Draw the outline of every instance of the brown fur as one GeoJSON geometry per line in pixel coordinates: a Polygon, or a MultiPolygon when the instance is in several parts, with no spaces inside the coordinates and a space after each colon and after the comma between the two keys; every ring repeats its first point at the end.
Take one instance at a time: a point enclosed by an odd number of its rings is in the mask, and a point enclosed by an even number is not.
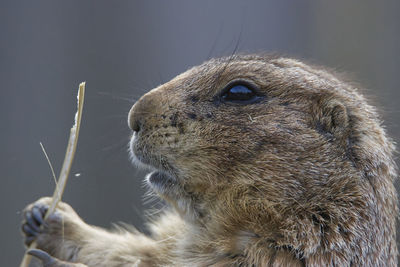
{"type": "Polygon", "coordinates": [[[132,108],[129,115],[129,123],[136,132],[131,143],[133,159],[161,171],[160,177],[148,176],[149,187],[169,204],[170,209],[150,224],[151,236],[136,232],[121,231],[112,233],[86,224],[64,202],[58,211],[64,216],[64,236],[62,240],[59,220],[50,221],[50,230],[38,237],[39,247],[60,259],[83,263],[92,266],[221,266],[397,266],[397,249],[395,239],[395,222],[398,211],[396,194],[393,184],[397,174],[392,155],[394,148],[392,141],[387,138],[374,108],[367,104],[356,88],[340,80],[328,72],[292,59],[253,55],[244,55],[212,60],[191,69],[144,95],[132,108]],[[266,97],[260,102],[246,105],[219,102],[217,95],[231,81],[236,79],[245,80],[257,87],[266,97]]]}

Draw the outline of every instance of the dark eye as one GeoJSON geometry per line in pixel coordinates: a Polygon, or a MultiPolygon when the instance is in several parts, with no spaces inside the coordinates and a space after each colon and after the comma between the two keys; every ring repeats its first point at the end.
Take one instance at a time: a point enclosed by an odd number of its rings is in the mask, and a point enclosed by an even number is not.
{"type": "Polygon", "coordinates": [[[223,91],[221,95],[221,100],[224,102],[230,102],[246,104],[253,103],[261,99],[261,97],[253,87],[245,83],[235,83],[227,86],[223,91]]]}

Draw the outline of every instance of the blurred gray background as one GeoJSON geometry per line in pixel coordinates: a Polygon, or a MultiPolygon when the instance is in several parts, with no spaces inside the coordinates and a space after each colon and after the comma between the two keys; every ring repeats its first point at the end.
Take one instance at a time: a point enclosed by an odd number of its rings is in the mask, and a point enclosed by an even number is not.
{"type": "Polygon", "coordinates": [[[63,199],[72,205],[87,222],[109,228],[112,222],[124,221],[143,229],[143,209],[154,204],[144,204],[143,172],[137,171],[128,161],[127,146],[130,133],[126,121],[127,114],[134,100],[152,88],[167,81],[191,66],[199,64],[211,57],[230,55],[238,43],[238,52],[276,52],[328,66],[347,73],[363,86],[372,103],[378,106],[390,135],[396,140],[400,140],[400,133],[398,100],[400,96],[398,81],[400,65],[400,1],[300,1],[296,0],[266,1],[213,0],[191,1],[184,0],[132,1],[53,1],[0,1],[0,115],[1,122],[0,155],[1,181],[0,192],[1,218],[0,266],[18,266],[24,252],[20,231],[21,211],[25,205],[44,195],[51,195],[54,189],[54,182],[38,142],[43,142],[57,173],[61,166],[69,133],[75,111],[77,87],[80,81],[87,81],[87,91],[80,137],[72,174],[80,173],[79,177],[71,176],[63,199]]]}

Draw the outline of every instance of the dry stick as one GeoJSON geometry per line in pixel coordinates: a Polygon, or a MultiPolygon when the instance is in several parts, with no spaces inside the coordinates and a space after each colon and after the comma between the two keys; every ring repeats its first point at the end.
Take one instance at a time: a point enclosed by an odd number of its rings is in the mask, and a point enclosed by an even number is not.
{"type": "MultiPolygon", "coordinates": [[[[75,122],[73,126],[70,131],[69,141],[67,147],[66,153],[60,174],[58,182],[56,184],[56,188],[53,195],[52,202],[45,216],[45,220],[50,214],[54,213],[55,210],[62,197],[68,177],[76,150],[77,143],[81,121],[83,107],[85,87],[85,82],[83,82],[79,85],[79,89],[77,99],[77,111],[75,115],[75,122]]],[[[31,260],[31,256],[29,254],[25,253],[24,257],[19,267],[28,267],[31,260]]],[[[33,242],[26,251],[36,248],[36,242],[33,242]]]]}
{"type": "Polygon", "coordinates": [[[45,156],[49,166],[51,170],[52,174],[55,184],[56,186],[57,184],[57,179],[55,174],[54,169],[49,158],[45,149],[42,143],[40,141],[40,145],[43,152],[45,156]]]}

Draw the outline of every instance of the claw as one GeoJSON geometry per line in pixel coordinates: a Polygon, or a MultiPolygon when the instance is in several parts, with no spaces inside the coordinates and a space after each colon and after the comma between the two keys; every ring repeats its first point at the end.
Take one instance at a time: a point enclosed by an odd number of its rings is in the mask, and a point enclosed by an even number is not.
{"type": "Polygon", "coordinates": [[[86,267],[88,266],[78,263],[70,263],[58,260],[59,259],[54,258],[44,251],[37,249],[32,249],[27,252],[27,253],[37,258],[42,261],[43,267],[86,267]]]}
{"type": "Polygon", "coordinates": [[[41,260],[43,264],[44,267],[50,266],[56,262],[56,260],[47,253],[41,250],[37,249],[32,249],[27,252],[27,253],[41,260]]]}
{"type": "Polygon", "coordinates": [[[27,211],[25,215],[27,226],[28,224],[30,228],[31,228],[36,232],[40,232],[40,229],[32,215],[32,212],[28,211],[28,213],[27,211]]]}
{"type": "Polygon", "coordinates": [[[22,227],[22,230],[26,235],[31,236],[36,236],[38,233],[31,228],[28,224],[24,224],[22,227]]]}
{"type": "Polygon", "coordinates": [[[41,213],[42,213],[42,217],[44,217],[47,212],[49,207],[47,205],[41,204],[42,205],[38,205],[38,207],[41,213]]]}
{"type": "Polygon", "coordinates": [[[36,206],[32,208],[32,214],[34,218],[40,225],[44,225],[45,223],[44,219],[43,218],[47,210],[47,206],[44,211],[43,206],[42,207],[38,207],[36,206]]]}

